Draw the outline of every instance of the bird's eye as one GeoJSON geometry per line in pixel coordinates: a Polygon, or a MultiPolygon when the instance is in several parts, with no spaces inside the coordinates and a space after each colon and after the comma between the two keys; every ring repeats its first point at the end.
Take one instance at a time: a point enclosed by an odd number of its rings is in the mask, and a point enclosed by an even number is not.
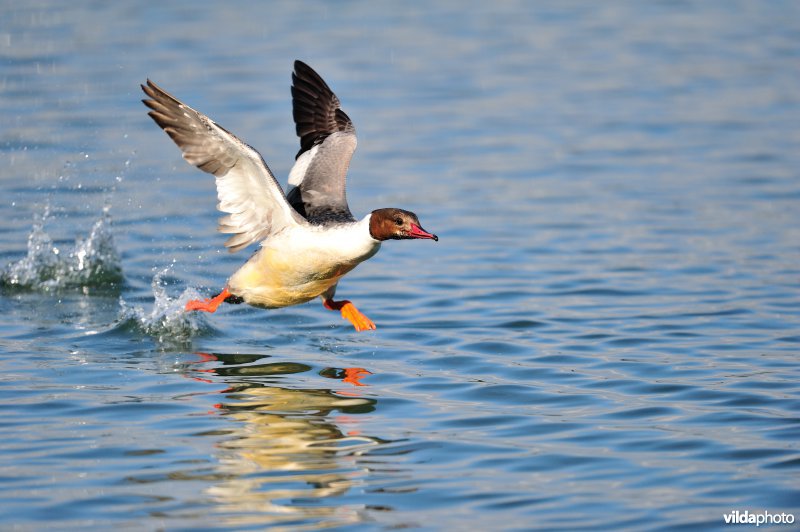
{"type": "Polygon", "coordinates": [[[398,226],[402,226],[403,225],[403,221],[400,217],[394,219],[394,223],[398,226]]]}

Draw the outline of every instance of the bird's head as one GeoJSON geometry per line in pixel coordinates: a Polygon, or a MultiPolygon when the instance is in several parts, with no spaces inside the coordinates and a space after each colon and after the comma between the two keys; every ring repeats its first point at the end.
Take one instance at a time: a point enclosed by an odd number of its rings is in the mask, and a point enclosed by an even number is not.
{"type": "Polygon", "coordinates": [[[391,239],[431,239],[438,242],[438,237],[434,234],[425,231],[421,226],[418,217],[412,212],[397,208],[383,208],[372,211],[370,219],[370,233],[373,238],[380,241],[391,239]]]}

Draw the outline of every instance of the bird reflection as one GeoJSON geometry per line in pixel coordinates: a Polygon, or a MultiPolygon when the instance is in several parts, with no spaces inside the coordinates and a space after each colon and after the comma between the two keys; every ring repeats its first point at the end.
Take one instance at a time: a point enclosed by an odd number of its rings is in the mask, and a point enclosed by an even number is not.
{"type": "MultiPolygon", "coordinates": [[[[290,524],[294,527],[306,525],[321,526],[339,525],[361,521],[363,508],[337,503],[333,498],[343,495],[355,484],[363,481],[366,471],[357,464],[358,455],[383,442],[377,438],[362,435],[356,415],[373,412],[376,400],[359,396],[353,387],[365,385],[358,380],[371,373],[361,368],[328,368],[318,373],[322,376],[348,383],[339,391],[323,388],[286,387],[287,376],[312,371],[311,365],[291,362],[263,362],[265,355],[235,355],[198,353],[197,365],[216,364],[211,368],[190,368],[189,376],[211,382],[225,382],[228,387],[221,391],[223,398],[215,407],[233,422],[218,443],[218,478],[223,479],[209,490],[229,526],[290,524]]],[[[296,380],[295,384],[314,382],[310,379],[296,380]]]]}

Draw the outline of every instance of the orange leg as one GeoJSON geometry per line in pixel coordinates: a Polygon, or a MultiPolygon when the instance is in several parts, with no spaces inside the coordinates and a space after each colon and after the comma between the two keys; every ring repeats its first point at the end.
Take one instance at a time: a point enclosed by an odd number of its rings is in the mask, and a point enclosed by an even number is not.
{"type": "Polygon", "coordinates": [[[325,299],[323,302],[324,307],[330,310],[339,310],[343,318],[351,322],[357,331],[373,330],[377,328],[374,323],[367,317],[363,314],[348,300],[334,301],[331,299],[325,299]]]}
{"type": "Polygon", "coordinates": [[[195,311],[193,310],[208,312],[212,313],[216,311],[218,307],[224,300],[232,295],[226,287],[217,295],[212,298],[203,300],[192,300],[188,302],[185,307],[185,311],[195,311]]]}

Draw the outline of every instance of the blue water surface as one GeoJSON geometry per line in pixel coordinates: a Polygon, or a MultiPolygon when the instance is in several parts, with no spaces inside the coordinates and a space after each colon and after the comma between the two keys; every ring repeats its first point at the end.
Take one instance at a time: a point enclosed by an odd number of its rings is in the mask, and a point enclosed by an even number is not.
{"type": "Polygon", "coordinates": [[[0,19],[0,334],[0,529],[363,529],[721,529],[731,510],[800,515],[800,15],[796,2],[371,2],[55,2],[4,2],[0,19]],[[392,242],[340,282],[339,291],[378,324],[375,332],[360,333],[317,302],[273,311],[227,305],[213,315],[184,314],[185,300],[215,293],[250,251],[228,255],[216,230],[214,179],[190,166],[146,114],[139,87],[148,77],[255,146],[284,184],[298,147],[291,116],[290,75],[294,59],[304,60],[324,75],[357,127],[360,141],[348,179],[350,208],[359,217],[380,206],[412,209],[441,240],[392,242]]]}

